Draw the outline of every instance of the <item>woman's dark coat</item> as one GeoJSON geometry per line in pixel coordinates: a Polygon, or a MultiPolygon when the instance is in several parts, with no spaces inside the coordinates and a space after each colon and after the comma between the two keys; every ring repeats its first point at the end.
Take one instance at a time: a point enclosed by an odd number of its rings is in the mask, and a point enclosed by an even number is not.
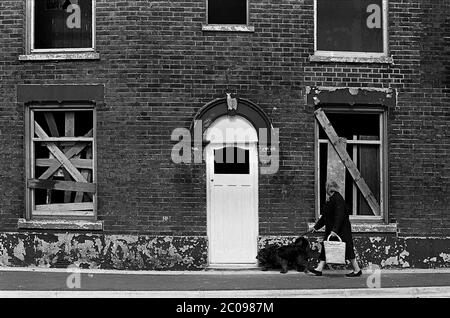
{"type": "MultiPolygon", "coordinates": [[[[339,192],[334,192],[333,194],[325,204],[321,212],[322,215],[314,227],[315,230],[318,230],[325,226],[325,231],[324,240],[326,240],[331,232],[332,231],[336,233],[346,244],[346,259],[354,259],[355,257],[349,216],[346,210],[345,201],[339,192]]],[[[325,260],[324,248],[322,242],[322,248],[320,256],[320,260],[325,260]]]]}

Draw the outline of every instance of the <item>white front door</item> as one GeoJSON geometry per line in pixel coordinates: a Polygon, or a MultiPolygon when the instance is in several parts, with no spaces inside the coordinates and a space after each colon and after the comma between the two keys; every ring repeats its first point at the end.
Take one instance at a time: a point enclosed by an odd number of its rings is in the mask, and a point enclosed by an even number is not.
{"type": "Polygon", "coordinates": [[[258,222],[258,166],[257,143],[254,141],[242,143],[234,139],[232,143],[210,143],[206,149],[207,175],[208,201],[208,230],[209,252],[209,262],[210,266],[219,265],[255,265],[257,252],[258,222]]]}

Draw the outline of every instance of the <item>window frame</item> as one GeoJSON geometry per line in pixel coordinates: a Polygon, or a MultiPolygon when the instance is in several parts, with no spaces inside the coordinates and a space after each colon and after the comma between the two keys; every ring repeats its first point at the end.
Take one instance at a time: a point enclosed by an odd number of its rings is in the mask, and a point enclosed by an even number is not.
{"type": "Polygon", "coordinates": [[[206,14],[205,19],[206,21],[202,28],[203,31],[227,31],[234,32],[232,31],[239,32],[254,32],[254,27],[250,25],[250,0],[246,0],[246,23],[244,24],[210,24],[208,20],[209,14],[209,1],[211,0],[205,0],[206,4],[206,14]]]}
{"type": "Polygon", "coordinates": [[[90,48],[63,48],[41,49],[34,49],[35,37],[34,29],[35,15],[35,0],[26,0],[26,16],[25,14],[26,22],[26,54],[35,54],[58,53],[86,53],[95,52],[96,48],[96,0],[92,0],[92,43],[90,48]]]}
{"type": "MultiPolygon", "coordinates": [[[[325,113],[352,114],[376,114],[380,116],[379,121],[380,141],[364,141],[359,144],[365,144],[369,143],[379,145],[380,163],[380,216],[354,215],[354,210],[350,216],[350,220],[359,223],[380,223],[389,224],[388,207],[388,155],[387,150],[388,146],[387,135],[387,111],[382,107],[346,107],[342,106],[336,107],[329,107],[323,106],[322,108],[325,113]]],[[[319,139],[320,124],[314,117],[315,125],[314,131],[315,155],[315,190],[316,206],[315,213],[316,219],[320,219],[320,210],[321,206],[320,197],[320,145],[329,142],[327,139],[319,139]]],[[[354,141],[348,140],[351,144],[354,141]]],[[[355,192],[359,192],[357,188],[355,192]]]]}
{"type": "MultiPolygon", "coordinates": [[[[92,142],[92,183],[97,188],[97,123],[96,105],[86,104],[78,104],[74,105],[68,104],[63,106],[50,103],[38,104],[40,103],[33,103],[26,106],[25,113],[25,176],[26,180],[25,189],[26,193],[25,197],[26,205],[25,218],[29,221],[43,221],[47,220],[68,221],[97,221],[97,205],[98,201],[97,196],[97,190],[92,195],[92,199],[93,207],[92,214],[88,215],[74,215],[70,213],[64,215],[63,211],[58,212],[53,216],[49,214],[41,213],[35,213],[35,190],[28,187],[28,180],[32,179],[36,167],[35,156],[35,143],[40,141],[34,135],[34,113],[49,111],[54,112],[87,111],[91,111],[93,124],[92,130],[92,137],[69,137],[74,141],[78,140],[84,142],[92,142]]],[[[57,137],[51,137],[51,141],[57,139],[57,137]]],[[[67,137],[59,137],[63,139],[67,137]]]]}
{"type": "Polygon", "coordinates": [[[314,0],[314,57],[333,58],[366,58],[371,59],[384,58],[388,57],[389,51],[388,26],[388,0],[382,0],[383,28],[383,52],[379,53],[373,52],[361,52],[339,51],[325,51],[317,49],[317,10],[317,1],[319,0],[314,0]]]}

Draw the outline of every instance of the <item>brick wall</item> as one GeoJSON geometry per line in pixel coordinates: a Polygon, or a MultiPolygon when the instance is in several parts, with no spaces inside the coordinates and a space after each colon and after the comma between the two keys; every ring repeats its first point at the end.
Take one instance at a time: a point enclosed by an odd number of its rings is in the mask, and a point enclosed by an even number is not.
{"type": "Polygon", "coordinates": [[[449,154],[450,144],[448,131],[450,94],[449,85],[449,24],[450,4],[445,0],[427,2],[415,0],[389,1],[389,46],[395,64],[327,63],[309,62],[314,46],[313,0],[251,1],[250,20],[255,29],[255,33],[229,33],[203,32],[200,27],[205,21],[205,0],[177,1],[97,1],[97,50],[100,54],[100,61],[18,62],[18,56],[24,53],[24,0],[0,1],[0,159],[0,230],[15,231],[17,219],[24,212],[24,106],[16,102],[16,84],[105,84],[105,105],[98,108],[98,217],[105,221],[105,232],[145,233],[155,235],[206,235],[206,190],[204,165],[174,165],[170,158],[172,130],[178,127],[188,127],[197,110],[206,103],[230,91],[259,105],[280,130],[280,171],[275,175],[260,177],[260,235],[292,234],[302,232],[314,217],[314,124],[313,109],[305,103],[305,86],[328,86],[393,88],[398,90],[398,106],[389,111],[389,137],[390,217],[398,221],[401,232],[407,234],[450,235],[449,198],[450,173],[449,154]]]}

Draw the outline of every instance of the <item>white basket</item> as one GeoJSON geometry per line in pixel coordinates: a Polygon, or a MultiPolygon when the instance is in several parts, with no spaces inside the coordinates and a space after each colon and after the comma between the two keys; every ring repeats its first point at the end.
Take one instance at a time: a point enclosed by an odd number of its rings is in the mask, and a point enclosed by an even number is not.
{"type": "Polygon", "coordinates": [[[325,255],[326,263],[337,264],[345,264],[345,255],[346,243],[342,241],[340,237],[338,236],[339,241],[330,241],[331,234],[330,234],[327,239],[328,240],[324,241],[325,255]]]}

